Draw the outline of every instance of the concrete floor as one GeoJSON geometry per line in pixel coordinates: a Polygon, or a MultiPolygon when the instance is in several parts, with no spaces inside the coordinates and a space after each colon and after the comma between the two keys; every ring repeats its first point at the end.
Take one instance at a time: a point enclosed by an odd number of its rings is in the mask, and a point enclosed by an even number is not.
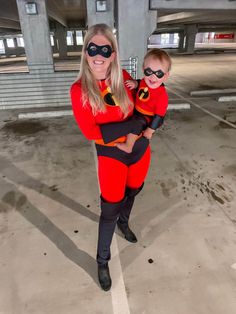
{"type": "MultiPolygon", "coordinates": [[[[124,240],[117,230],[112,247],[112,260],[110,264],[113,286],[110,292],[103,292],[97,284],[95,259],[99,210],[99,199],[93,150],[92,146],[81,134],[72,117],[37,120],[26,120],[16,121],[17,111],[2,111],[0,121],[0,302],[0,314],[144,314],[236,314],[236,162],[235,130],[192,105],[190,110],[168,112],[164,128],[152,138],[152,163],[144,189],[138,197],[131,219],[131,224],[138,237],[138,244],[131,244],[124,240]]],[[[236,103],[218,103],[215,96],[190,99],[189,92],[193,90],[213,88],[236,88],[236,54],[221,55],[174,56],[172,75],[167,85],[170,90],[171,101],[183,102],[175,93],[236,124],[236,103]]]]}

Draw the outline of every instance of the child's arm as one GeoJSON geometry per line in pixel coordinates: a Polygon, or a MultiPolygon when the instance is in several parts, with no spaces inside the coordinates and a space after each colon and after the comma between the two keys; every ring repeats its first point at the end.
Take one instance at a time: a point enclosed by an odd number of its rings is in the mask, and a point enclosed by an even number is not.
{"type": "Polygon", "coordinates": [[[165,88],[161,88],[158,97],[159,101],[156,103],[156,107],[154,113],[155,113],[150,122],[146,130],[144,130],[143,134],[146,138],[151,139],[152,136],[156,129],[160,128],[162,125],[164,121],[165,115],[167,110],[168,102],[168,96],[166,92],[165,88]]]}
{"type": "Polygon", "coordinates": [[[150,140],[151,139],[153,134],[155,131],[155,130],[148,127],[143,131],[143,136],[150,140]]]}
{"type": "Polygon", "coordinates": [[[135,89],[138,87],[138,81],[136,80],[127,80],[126,79],[125,84],[130,90],[135,89]]]}
{"type": "Polygon", "coordinates": [[[153,134],[155,131],[157,129],[162,126],[164,119],[165,118],[155,114],[153,117],[151,122],[150,122],[148,127],[144,130],[143,135],[145,137],[148,139],[151,139],[153,134]]]}

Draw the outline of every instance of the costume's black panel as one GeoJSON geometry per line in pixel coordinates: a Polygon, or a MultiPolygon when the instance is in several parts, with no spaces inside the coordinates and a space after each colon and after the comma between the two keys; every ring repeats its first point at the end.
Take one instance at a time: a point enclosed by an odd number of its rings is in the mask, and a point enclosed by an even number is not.
{"type": "Polygon", "coordinates": [[[115,140],[120,137],[125,136],[130,133],[132,133],[138,135],[142,132],[143,128],[143,121],[141,124],[141,120],[134,117],[130,119],[130,120],[122,122],[113,123],[109,123],[102,125],[100,125],[100,129],[102,134],[103,140],[106,144],[115,140]]]}
{"type": "MultiPolygon", "coordinates": [[[[135,122],[138,123],[139,123],[142,128],[142,131],[145,130],[148,125],[149,120],[147,119],[146,118],[143,114],[139,113],[136,109],[134,112],[134,115],[132,119],[137,121],[135,122]]],[[[137,134],[133,132],[131,132],[134,134],[137,134]]]]}
{"type": "Polygon", "coordinates": [[[140,137],[135,143],[133,150],[131,153],[127,153],[121,150],[114,146],[107,146],[96,144],[97,154],[99,156],[103,156],[110,157],[112,158],[120,161],[126,165],[129,166],[139,161],[144,154],[149,144],[149,140],[148,139],[144,137],[140,137]]]}

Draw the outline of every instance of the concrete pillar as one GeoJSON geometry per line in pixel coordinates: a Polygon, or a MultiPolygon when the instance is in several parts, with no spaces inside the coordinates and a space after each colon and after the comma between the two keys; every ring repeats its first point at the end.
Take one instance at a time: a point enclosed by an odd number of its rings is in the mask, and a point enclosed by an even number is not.
{"type": "Polygon", "coordinates": [[[170,45],[174,44],[174,33],[170,33],[169,36],[169,44],[172,44],[170,45]]]}
{"type": "Polygon", "coordinates": [[[76,35],[76,30],[73,30],[73,51],[76,51],[77,49],[76,35]]]}
{"type": "Polygon", "coordinates": [[[15,46],[14,51],[14,55],[19,56],[20,54],[20,49],[18,47],[17,38],[13,38],[14,44],[14,48],[15,46]]]}
{"type": "Polygon", "coordinates": [[[184,49],[184,42],[185,38],[185,34],[183,31],[179,33],[179,45],[178,49],[181,53],[184,49]]]}
{"type": "Polygon", "coordinates": [[[15,48],[17,49],[18,45],[17,40],[17,38],[13,38],[15,48]]]}
{"type": "Polygon", "coordinates": [[[45,0],[34,0],[37,6],[37,15],[28,15],[25,9],[25,5],[27,1],[23,0],[16,0],[17,4],[20,22],[22,32],[25,44],[25,49],[27,60],[28,67],[30,72],[53,72],[54,70],[52,51],[50,40],[50,34],[49,29],[48,18],[46,10],[45,0]]]}
{"type": "Polygon", "coordinates": [[[185,48],[185,52],[189,54],[193,54],[194,52],[195,41],[197,32],[198,32],[197,25],[193,24],[195,25],[187,25],[186,28],[186,39],[185,48]]]}
{"type": "Polygon", "coordinates": [[[118,17],[117,25],[118,33],[118,37],[120,56],[121,60],[126,60],[130,57],[138,56],[138,77],[143,77],[142,68],[143,58],[147,51],[147,45],[148,39],[156,28],[157,16],[157,11],[153,11],[149,10],[149,0],[119,0],[117,4],[118,6],[117,11],[118,9],[117,19],[118,17]]]}
{"type": "Polygon", "coordinates": [[[114,28],[114,0],[107,0],[106,2],[107,8],[105,12],[96,12],[96,0],[86,0],[87,4],[87,21],[88,27],[98,23],[104,23],[108,25],[112,28],[114,28]]]}
{"type": "Polygon", "coordinates": [[[59,57],[60,59],[64,59],[67,58],[67,43],[66,39],[67,33],[66,28],[62,25],[58,23],[56,25],[55,33],[54,33],[56,41],[54,43],[57,47],[57,49],[59,53],[59,57]]]}
{"type": "Polygon", "coordinates": [[[84,30],[82,30],[83,43],[84,42],[85,34],[86,36],[86,31],[84,30]]]}
{"type": "Polygon", "coordinates": [[[7,45],[7,39],[5,38],[4,37],[3,42],[5,51],[5,55],[6,57],[10,57],[11,53],[9,47],[7,45]]]}

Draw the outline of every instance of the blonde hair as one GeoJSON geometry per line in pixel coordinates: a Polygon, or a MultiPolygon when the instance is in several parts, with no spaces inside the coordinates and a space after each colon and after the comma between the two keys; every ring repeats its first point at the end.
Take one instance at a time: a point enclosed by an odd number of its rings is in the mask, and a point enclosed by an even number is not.
{"type": "Polygon", "coordinates": [[[96,80],[88,64],[86,56],[86,50],[89,43],[94,36],[98,34],[104,36],[111,43],[112,49],[116,54],[115,58],[111,63],[108,69],[107,73],[107,77],[112,93],[115,97],[116,100],[125,116],[127,116],[130,106],[134,106],[131,100],[128,96],[124,86],[122,71],[119,59],[118,48],[117,42],[115,37],[111,29],[105,24],[95,24],[89,28],[86,35],[84,39],[84,43],[83,47],[79,74],[78,79],[81,80],[82,94],[82,99],[84,107],[88,102],[92,108],[93,114],[95,115],[99,112],[106,112],[106,107],[96,80]]]}
{"type": "Polygon", "coordinates": [[[146,54],[144,58],[143,64],[143,68],[144,66],[145,61],[149,58],[153,58],[155,60],[160,60],[162,63],[163,61],[167,62],[168,66],[168,71],[172,70],[171,69],[172,62],[170,57],[168,53],[161,49],[155,48],[152,49],[150,49],[146,54]]]}

